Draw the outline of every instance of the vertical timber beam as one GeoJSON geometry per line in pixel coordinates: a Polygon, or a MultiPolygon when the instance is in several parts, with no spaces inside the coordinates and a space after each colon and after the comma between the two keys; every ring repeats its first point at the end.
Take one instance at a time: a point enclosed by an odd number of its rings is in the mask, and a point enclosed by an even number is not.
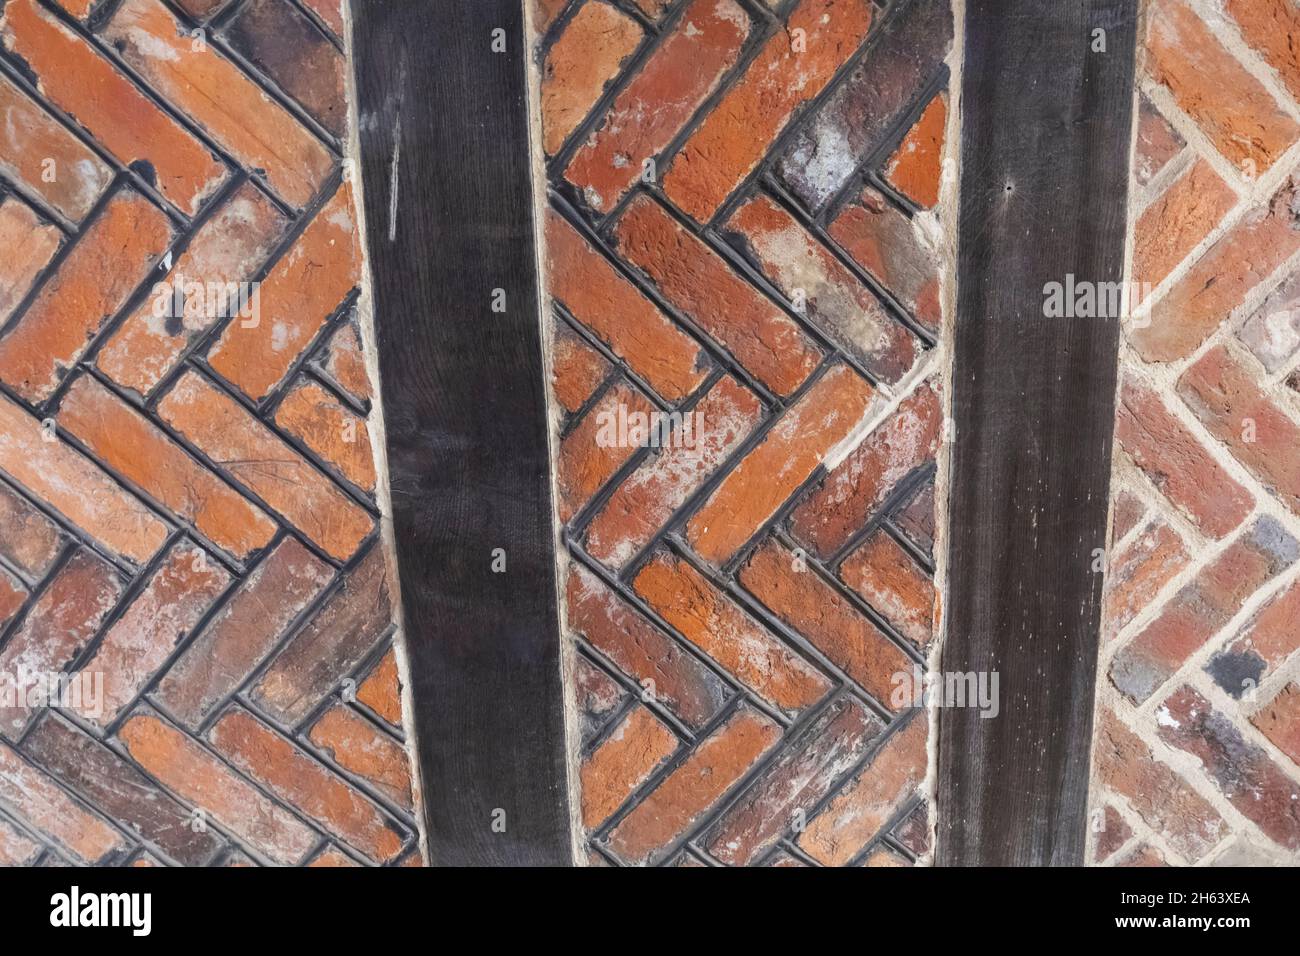
{"type": "Polygon", "coordinates": [[[358,93],[360,150],[396,546],[430,863],[436,865],[571,865],[559,632],[533,207],[522,0],[368,0],[354,6],[353,40],[358,93]]]}
{"type": "Polygon", "coordinates": [[[1073,865],[1082,863],[1102,577],[1096,567],[1096,550],[1105,546],[1119,317],[1046,317],[1047,284],[1123,282],[1137,0],[968,0],[966,16],[957,314],[952,399],[955,427],[950,496],[950,578],[942,672],[998,672],[1000,714],[988,720],[972,707],[939,709],[937,862],[943,865],[1073,865]]]}

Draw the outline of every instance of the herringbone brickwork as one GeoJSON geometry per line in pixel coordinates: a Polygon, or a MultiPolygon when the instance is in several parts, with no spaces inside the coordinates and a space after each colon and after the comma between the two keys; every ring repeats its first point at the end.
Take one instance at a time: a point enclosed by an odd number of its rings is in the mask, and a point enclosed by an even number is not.
{"type": "Polygon", "coordinates": [[[954,24],[947,0],[798,0],[764,3],[753,0],[536,0],[533,11],[548,194],[543,225],[557,437],[557,507],[566,549],[560,576],[575,662],[569,679],[581,726],[580,813],[592,865],[910,865],[931,852],[927,770],[930,717],[902,688],[925,668],[937,644],[935,479],[943,435],[945,228],[955,184],[945,173],[954,24]]]}
{"type": "Polygon", "coordinates": [[[1093,860],[1121,865],[1300,862],[1300,550],[1300,305],[1300,202],[1296,195],[1300,157],[1300,14],[1290,0],[1150,0],[1144,6],[1145,46],[1140,51],[1140,100],[1133,174],[1133,278],[1152,287],[1126,329],[1117,417],[1110,553],[1094,751],[1093,860]]]}
{"type": "Polygon", "coordinates": [[[411,775],[403,740],[398,664],[369,426],[372,396],[357,308],[364,277],[359,226],[344,155],[349,119],[342,0],[7,0],[0,15],[0,529],[0,667],[8,693],[0,705],[0,864],[418,865],[411,775]],[[47,699],[34,695],[60,674],[74,681],[47,699]]]}

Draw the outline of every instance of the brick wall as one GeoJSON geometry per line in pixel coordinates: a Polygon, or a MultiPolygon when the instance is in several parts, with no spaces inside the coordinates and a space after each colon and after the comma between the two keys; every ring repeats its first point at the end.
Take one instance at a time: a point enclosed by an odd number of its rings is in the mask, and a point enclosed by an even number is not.
{"type": "Polygon", "coordinates": [[[1152,0],[1144,5],[1145,43],[1139,51],[1139,110],[1132,173],[1132,277],[1153,287],[1126,330],[1117,416],[1108,583],[1099,675],[1092,804],[1093,861],[1121,865],[1300,862],[1300,593],[1300,216],[1297,169],[1300,158],[1300,14],[1289,0],[1152,0]]]}
{"type": "Polygon", "coordinates": [[[799,0],[764,3],[757,0],[535,0],[532,7],[544,166],[543,262],[551,299],[549,322],[556,491],[578,784],[577,807],[587,860],[594,865],[910,865],[930,854],[928,713],[893,692],[938,646],[936,474],[943,433],[944,316],[950,310],[949,229],[955,179],[951,176],[953,19],[947,0],[799,0]],[[658,441],[634,434],[638,421],[675,413],[658,441]]]}
{"type": "Polygon", "coordinates": [[[0,17],[0,544],[0,673],[85,675],[89,694],[49,707],[11,694],[0,707],[0,864],[419,865],[411,775],[405,749],[388,552],[380,536],[380,483],[371,442],[373,387],[366,366],[366,301],[360,225],[344,162],[349,130],[342,0],[175,1],[8,0],[0,17]]]}

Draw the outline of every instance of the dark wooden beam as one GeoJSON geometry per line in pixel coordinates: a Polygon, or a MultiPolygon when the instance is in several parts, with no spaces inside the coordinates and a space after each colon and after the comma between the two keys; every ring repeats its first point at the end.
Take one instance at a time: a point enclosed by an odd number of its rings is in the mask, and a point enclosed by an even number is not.
{"type": "Polygon", "coordinates": [[[957,316],[952,399],[955,429],[950,488],[950,572],[942,672],[999,672],[1000,714],[988,720],[975,708],[940,709],[937,860],[942,865],[1082,863],[1102,576],[1094,567],[1095,550],[1105,546],[1119,318],[1048,318],[1043,309],[1047,282],[1122,282],[1137,0],[1091,0],[1045,3],[1040,0],[967,0],[963,83],[957,316]]]}
{"type": "Polygon", "coordinates": [[[416,740],[431,861],[435,864],[571,864],[572,856],[567,795],[554,543],[536,263],[522,3],[518,0],[463,0],[435,3],[406,0],[367,0],[356,9],[354,34],[365,207],[406,644],[410,659],[416,740]]]}

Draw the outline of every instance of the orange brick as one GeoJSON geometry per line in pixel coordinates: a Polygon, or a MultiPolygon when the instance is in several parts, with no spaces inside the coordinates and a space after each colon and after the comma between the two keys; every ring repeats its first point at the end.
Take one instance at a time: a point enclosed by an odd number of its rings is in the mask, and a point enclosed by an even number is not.
{"type": "Polygon", "coordinates": [[[575,413],[583,406],[609,374],[610,365],[601,354],[589,346],[573,331],[566,325],[557,322],[552,331],[553,392],[556,399],[568,413],[575,413]]]}
{"type": "Polygon", "coordinates": [[[584,825],[590,830],[600,826],[676,750],[677,737],[645,707],[636,707],[583,762],[580,771],[582,816],[584,825]]]}
{"type": "Polygon", "coordinates": [[[1103,632],[1107,639],[1113,638],[1153,600],[1160,589],[1189,564],[1190,556],[1180,536],[1161,518],[1144,529],[1126,546],[1112,556],[1106,569],[1105,588],[1105,612],[1103,616],[1103,632]]]}
{"type": "Polygon", "coordinates": [[[168,529],[152,512],[118,485],[93,462],[74,451],[64,441],[48,442],[44,440],[41,423],[10,402],[0,398],[0,468],[110,550],[142,564],[155,554],[167,538],[168,529]]]}
{"type": "Polygon", "coordinates": [[[817,96],[866,35],[871,22],[871,6],[863,0],[802,0],[790,15],[785,30],[777,31],[738,81],[683,146],[663,183],[667,197],[698,221],[707,221],[746,175],[751,172],[798,107],[817,96]],[[805,45],[801,52],[794,48],[795,37],[800,37],[805,45]]]}
{"type": "Polygon", "coordinates": [[[1148,184],[1183,148],[1186,143],[1144,94],[1139,96],[1139,113],[1135,147],[1133,172],[1135,180],[1142,185],[1148,184]]]}
{"type": "Polygon", "coordinates": [[[261,170],[270,188],[296,208],[310,202],[335,164],[326,148],[293,117],[264,93],[240,69],[220,56],[210,44],[196,48],[187,31],[158,0],[126,0],[103,29],[103,38],[117,48],[123,59],[167,99],[182,110],[246,167],[261,170]]]}
{"type": "Polygon", "coordinates": [[[145,396],[175,365],[185,350],[217,321],[220,313],[231,304],[227,283],[245,282],[254,274],[288,223],[262,192],[246,182],[201,228],[166,276],[160,276],[152,294],[120,326],[97,356],[97,366],[116,382],[145,396]],[[188,286],[184,315],[172,317],[163,304],[172,296],[174,282],[188,286]],[[207,294],[209,285],[218,293],[210,309],[207,294]]]}
{"type": "Polygon", "coordinates": [[[81,376],[65,394],[57,416],[58,424],[88,447],[94,455],[186,521],[191,522],[205,537],[241,559],[269,543],[276,530],[276,523],[192,457],[151,422],[88,375],[81,376]]]}
{"type": "MultiPolygon", "coordinates": [[[[63,672],[93,638],[102,622],[115,605],[123,590],[123,583],[104,561],[86,550],[79,549],[40,595],[0,653],[0,671],[14,681],[24,674],[47,675],[63,672]]],[[[0,706],[0,735],[14,739],[20,734],[36,710],[27,706],[27,699],[25,695],[11,706],[0,706]]]]}
{"type": "Polygon", "coordinates": [[[37,579],[43,578],[61,549],[61,538],[57,526],[26,501],[4,486],[0,484],[0,553],[20,570],[37,579]]]}
{"type": "Polygon", "coordinates": [[[709,737],[648,796],[614,828],[609,837],[610,848],[628,862],[643,863],[653,860],[678,839],[744,775],[780,739],[780,727],[765,716],[747,707],[742,707],[709,737]]]}
{"type": "Polygon", "coordinates": [[[208,357],[212,367],[254,399],[262,398],[282,381],[288,370],[360,278],[361,256],[350,186],[344,183],[308,226],[291,249],[282,256],[260,286],[258,321],[229,323],[208,357]]]}
{"type": "Polygon", "coordinates": [[[122,616],[109,629],[91,659],[82,668],[83,674],[103,674],[103,695],[94,708],[83,703],[80,713],[88,721],[103,726],[110,724],[137,696],[151,677],[166,663],[180,641],[189,635],[207,610],[230,582],[230,575],[214,562],[209,562],[201,549],[183,541],[172,549],[146,586],[135,598],[122,616]]]}
{"type": "Polygon", "coordinates": [[[1300,52],[1295,41],[1300,34],[1300,10],[1289,0],[1227,0],[1226,6],[1248,43],[1275,69],[1292,96],[1300,99],[1300,52]]]}
{"type": "Polygon", "coordinates": [[[28,207],[16,199],[0,200],[0,248],[6,251],[4,262],[0,262],[0,324],[7,320],[29,290],[60,244],[61,234],[55,226],[42,224],[28,207]]]}
{"type": "Polygon", "coordinates": [[[586,2],[567,24],[559,38],[549,50],[543,68],[541,84],[541,117],[544,147],[548,154],[554,154],[591,109],[607,84],[637,47],[641,39],[641,30],[635,21],[612,6],[597,2],[586,2]]]}
{"type": "Polygon", "coordinates": [[[549,209],[546,215],[546,248],[549,291],[581,322],[592,331],[663,397],[673,402],[687,395],[706,377],[707,361],[696,343],[672,323],[663,313],[617,272],[560,215],[549,209]]]}
{"type": "Polygon", "coordinates": [[[904,708],[891,698],[896,686],[895,675],[913,672],[914,663],[864,616],[810,568],[797,569],[795,554],[770,539],[755,552],[739,573],[742,585],[786,623],[805,637],[880,703],[896,713],[904,708]]]}
{"type": "Polygon", "coordinates": [[[772,390],[782,396],[791,394],[807,379],[820,360],[820,352],[793,320],[734,273],[716,253],[674,221],[662,207],[645,194],[633,200],[615,228],[621,253],[651,276],[667,299],[730,350],[743,365],[772,390]]]}
{"type": "Polygon", "coordinates": [[[27,588],[16,578],[4,569],[0,567],[0,633],[5,626],[22,608],[28,595],[27,588]]]}
{"type": "Polygon", "coordinates": [[[1250,176],[1265,172],[1300,134],[1300,127],[1285,113],[1267,90],[1225,49],[1206,24],[1181,0],[1153,0],[1147,14],[1147,68],[1154,79],[1168,87],[1181,108],[1195,120],[1223,156],[1250,176]]]}
{"type": "Polygon", "coordinates": [[[605,393],[602,398],[561,442],[556,464],[560,520],[567,523],[639,448],[629,443],[621,443],[616,440],[623,437],[609,431],[624,416],[649,415],[655,407],[643,396],[621,381],[605,393]]]}
{"type": "Polygon", "coordinates": [[[878,531],[846,558],[841,568],[841,578],[921,651],[927,649],[933,634],[936,594],[930,578],[888,533],[878,531]]]}
{"type": "Polygon", "coordinates": [[[288,802],[302,810],[339,838],[376,861],[384,862],[396,857],[402,848],[402,836],[371,801],[336,775],[330,773],[295,746],[245,711],[236,708],[227,712],[211,730],[213,745],[236,766],[288,802]]]}
{"type": "Polygon", "coordinates": [[[708,561],[722,564],[743,546],[812,473],[834,447],[847,437],[865,418],[875,393],[870,385],[846,366],[840,365],[829,370],[782,418],[736,468],[732,470],[687,524],[687,536],[693,548],[708,561]]]}
{"type": "Polygon", "coordinates": [[[7,78],[0,77],[0,114],[6,118],[4,124],[0,124],[0,169],[30,190],[74,223],[80,222],[112,181],[113,171],[91,150],[7,78]]]}
{"type": "Polygon", "coordinates": [[[362,683],[357,691],[357,700],[367,706],[386,721],[395,726],[400,726],[402,717],[401,694],[401,686],[395,653],[391,649],[384,656],[372,672],[362,683]]]}
{"type": "Polygon", "coordinates": [[[1236,202],[1236,194],[1213,170],[1203,158],[1145,209],[1136,224],[1133,269],[1134,281],[1149,283],[1153,286],[1161,282],[1210,231],[1236,202]]]}
{"type": "MultiPolygon", "coordinates": [[[[150,164],[160,193],[187,214],[193,215],[225,178],[227,170],[199,141],[150,101],[124,74],[32,0],[13,0],[6,5],[0,23],[0,40],[9,51],[23,60],[39,75],[42,93],[81,124],[125,166],[140,161],[150,164]]],[[[187,51],[191,40],[186,35],[183,40],[187,51]]]]}
{"type": "Polygon", "coordinates": [[[20,757],[17,752],[0,743],[0,801],[10,807],[36,830],[48,835],[77,860],[87,864],[99,863],[111,854],[125,847],[125,841],[116,831],[76,803],[46,775],[20,757]]]}
{"type": "Polygon", "coordinates": [[[80,359],[96,333],[121,306],[144,278],[170,241],[173,233],[165,216],[139,194],[127,190],[117,194],[63,260],[56,274],[46,283],[26,313],[0,343],[0,377],[33,403],[49,397],[67,371],[80,359]]]}
{"type": "Polygon", "coordinates": [[[761,420],[761,406],[757,398],[728,376],[720,380],[692,409],[701,427],[692,429],[691,444],[669,445],[645,462],[618,487],[588,528],[587,543],[589,552],[604,563],[621,568],[654,537],[673,512],[735,451],[761,420]]]}
{"type": "Polygon", "coordinates": [[[307,866],[311,868],[346,868],[361,866],[335,847],[330,846],[321,851],[307,866]]]}
{"type": "Polygon", "coordinates": [[[285,809],[266,797],[193,740],[152,714],[133,715],[117,733],[132,759],[185,802],[201,810],[275,863],[286,865],[298,864],[316,845],[319,837],[285,809]]]}
{"type": "Polygon", "coordinates": [[[750,27],[748,17],[734,0],[694,0],[637,74],[618,95],[582,148],[576,153],[564,175],[579,188],[592,208],[608,212],[643,173],[645,160],[657,157],[716,87],[724,73],[734,65],[750,27]]]}
{"type": "Polygon", "coordinates": [[[392,800],[410,810],[413,806],[410,766],[405,750],[396,741],[380,732],[375,725],[346,707],[336,704],[324,713],[312,728],[310,736],[311,741],[343,768],[368,781],[392,800]]]}
{"type": "Polygon", "coordinates": [[[323,370],[347,393],[360,402],[368,401],[373,396],[360,337],[355,326],[347,322],[334,333],[329,342],[323,364],[323,370]]]}
{"type": "Polygon", "coordinates": [[[947,117],[946,94],[940,93],[931,100],[889,160],[884,171],[885,178],[893,187],[923,208],[931,208],[938,202],[947,117]]]}
{"type": "Polygon", "coordinates": [[[341,475],[366,491],[373,491],[376,479],[373,456],[366,421],[355,414],[317,383],[305,380],[290,390],[276,411],[275,422],[287,432],[300,440],[326,462],[335,466],[341,475]]]}
{"type": "Polygon", "coordinates": [[[661,553],[648,563],[635,578],[634,588],[667,622],[758,695],[777,707],[793,714],[813,704],[832,687],[829,680],[759,625],[684,560],[661,553]]]}
{"type": "Polygon", "coordinates": [[[230,398],[192,372],[187,372],[157,406],[158,415],[216,462],[226,468],[230,475],[294,524],[325,551],[341,561],[349,557],[373,528],[373,519],[308,462],[230,398]]]}
{"type": "Polygon", "coordinates": [[[337,36],[344,39],[344,21],[343,6],[344,0],[303,0],[305,6],[320,17],[322,22],[337,36]]]}

